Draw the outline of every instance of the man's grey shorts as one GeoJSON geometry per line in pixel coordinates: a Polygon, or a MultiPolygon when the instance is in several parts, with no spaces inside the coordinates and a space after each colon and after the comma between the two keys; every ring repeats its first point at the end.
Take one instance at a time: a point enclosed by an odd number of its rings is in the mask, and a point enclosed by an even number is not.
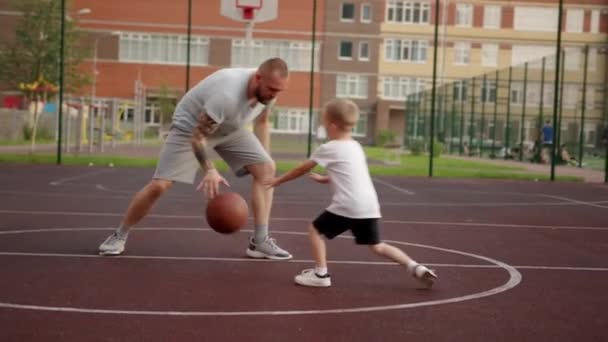
{"type": "MultiPolygon", "coordinates": [[[[273,161],[252,131],[242,128],[225,136],[218,134],[208,138],[207,148],[213,148],[217,153],[229,166],[238,177],[244,176],[249,173],[245,167],[251,165],[273,161]]],[[[172,127],[161,150],[154,178],[193,184],[200,166],[194,155],[191,145],[191,133],[185,132],[172,127]]]]}

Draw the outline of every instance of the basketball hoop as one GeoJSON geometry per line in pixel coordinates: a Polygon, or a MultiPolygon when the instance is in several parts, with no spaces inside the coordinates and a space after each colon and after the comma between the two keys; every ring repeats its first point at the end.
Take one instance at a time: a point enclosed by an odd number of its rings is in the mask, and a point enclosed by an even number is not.
{"type": "Polygon", "coordinates": [[[252,20],[254,17],[254,8],[249,7],[245,7],[244,9],[243,7],[243,19],[248,20],[252,20]]]}
{"type": "Polygon", "coordinates": [[[248,23],[258,23],[270,21],[276,19],[278,14],[278,0],[220,0],[221,4],[220,13],[224,16],[233,20],[248,23]]]}
{"type": "Polygon", "coordinates": [[[236,0],[236,7],[242,11],[242,19],[249,21],[254,20],[256,11],[263,7],[263,0],[236,0]]]}

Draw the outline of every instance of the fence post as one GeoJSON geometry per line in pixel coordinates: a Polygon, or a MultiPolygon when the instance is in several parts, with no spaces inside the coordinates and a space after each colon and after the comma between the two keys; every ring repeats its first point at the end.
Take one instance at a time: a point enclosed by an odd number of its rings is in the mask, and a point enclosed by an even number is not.
{"type": "Polygon", "coordinates": [[[485,106],[486,102],[488,99],[488,89],[487,76],[485,73],[483,76],[483,86],[481,90],[482,91],[481,96],[482,105],[481,118],[481,122],[479,132],[479,142],[478,144],[480,153],[479,156],[482,157],[483,155],[483,138],[485,130],[485,106]]]}
{"type": "MultiPolygon", "coordinates": [[[[474,125],[475,103],[475,79],[473,76],[472,80],[471,91],[471,112],[469,126],[469,148],[472,149],[473,147],[474,125]]],[[[470,154],[473,151],[469,151],[470,154]]]]}
{"type": "MultiPolygon", "coordinates": [[[[495,79],[495,97],[493,119],[492,139],[492,143],[491,152],[490,156],[494,158],[496,157],[495,152],[496,129],[497,125],[497,121],[498,101],[498,97],[499,91],[498,93],[499,85],[499,72],[500,71],[496,70],[495,79]]],[[[506,153],[506,148],[505,151],[506,153]]]]}
{"type": "Polygon", "coordinates": [[[464,102],[465,104],[464,95],[464,91],[465,81],[461,81],[460,84],[459,93],[459,97],[461,106],[460,111],[460,129],[459,131],[460,135],[459,144],[460,146],[459,151],[461,156],[463,153],[463,149],[464,127],[464,120],[465,116],[464,111],[464,102]]]}
{"type": "Polygon", "coordinates": [[[528,66],[528,62],[525,62],[524,69],[524,81],[523,94],[522,113],[520,125],[520,131],[519,156],[519,160],[522,161],[523,159],[523,151],[525,136],[525,118],[527,103],[527,86],[528,66]]]}
{"type": "Polygon", "coordinates": [[[586,45],[584,51],[584,62],[583,85],[582,98],[581,119],[580,123],[579,146],[579,150],[578,167],[581,168],[582,164],[584,148],[584,128],[585,122],[586,100],[586,95],[588,67],[588,52],[590,46],[586,45]]]}
{"type": "Polygon", "coordinates": [[[512,66],[509,67],[508,77],[508,81],[507,102],[507,106],[506,110],[507,110],[505,130],[505,154],[504,159],[508,159],[508,153],[510,142],[510,118],[511,100],[511,96],[512,74],[512,66]]]}

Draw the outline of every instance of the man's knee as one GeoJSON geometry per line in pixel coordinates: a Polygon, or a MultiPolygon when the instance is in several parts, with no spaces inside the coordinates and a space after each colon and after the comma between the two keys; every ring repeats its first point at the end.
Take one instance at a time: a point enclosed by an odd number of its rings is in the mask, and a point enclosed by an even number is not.
{"type": "Polygon", "coordinates": [[[169,180],[159,179],[154,179],[146,186],[146,190],[150,195],[155,197],[159,197],[170,188],[173,183],[173,182],[169,180]]]}
{"type": "Polygon", "coordinates": [[[270,179],[275,176],[276,170],[276,163],[273,161],[269,161],[264,163],[249,166],[249,170],[252,175],[256,181],[264,181],[270,179]]]}

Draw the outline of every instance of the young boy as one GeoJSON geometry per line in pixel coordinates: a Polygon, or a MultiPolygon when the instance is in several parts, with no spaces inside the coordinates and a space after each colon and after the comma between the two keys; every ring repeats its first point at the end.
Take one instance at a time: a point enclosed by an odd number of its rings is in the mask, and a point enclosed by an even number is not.
{"type": "Polygon", "coordinates": [[[350,229],[357,244],[366,245],[375,253],[405,266],[407,272],[430,288],[437,277],[433,271],[417,263],[399,249],[380,241],[378,228],[381,215],[376,192],[370,177],[364,152],[360,144],[351,138],[351,131],[358,119],[358,107],[351,100],[335,99],[325,105],[322,116],[322,121],[327,133],[328,142],[316,149],[309,160],[304,162],[287,173],[266,183],[270,187],[274,187],[303,175],[318,165],[326,168],[328,176],[311,173],[309,177],[320,183],[331,183],[333,192],[331,205],[318,217],[313,222],[309,229],[316,268],[305,270],[294,278],[298,285],[317,287],[328,287],[332,285],[326,262],[326,245],[321,235],[331,239],[350,229]]]}

